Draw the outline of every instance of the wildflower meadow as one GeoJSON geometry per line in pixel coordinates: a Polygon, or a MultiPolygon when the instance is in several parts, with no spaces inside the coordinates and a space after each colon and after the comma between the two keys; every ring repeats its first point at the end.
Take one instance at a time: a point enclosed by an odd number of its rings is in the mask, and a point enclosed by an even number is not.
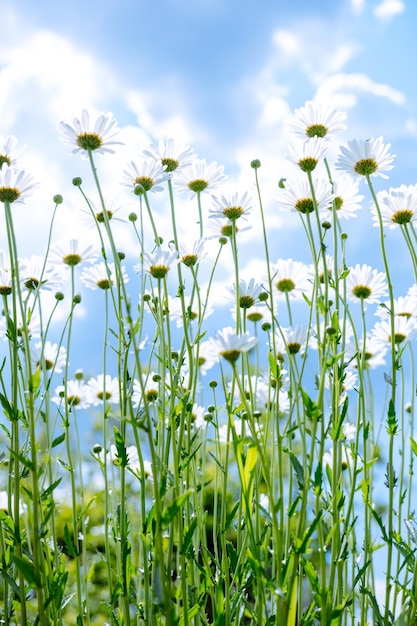
{"type": "Polygon", "coordinates": [[[387,179],[396,159],[382,137],[338,143],[338,133],[347,129],[345,112],[308,101],[287,120],[292,139],[285,154],[294,176],[277,180],[274,207],[263,204],[262,163],[256,159],[247,164],[246,189],[230,188],[223,166],[197,157],[192,149],[169,138],[146,147],[129,163],[118,162],[119,128],[113,114],[88,114],[59,123],[56,150],[70,150],[89,165],[88,178],[73,177],[71,190],[80,206],[80,238],[57,239],[53,223],[66,199],[51,192],[51,222],[44,224],[47,246],[42,256],[21,248],[15,227],[16,213],[34,216],[30,194],[39,183],[24,168],[24,154],[14,136],[0,136],[0,200],[2,207],[0,266],[1,321],[0,325],[0,621],[7,626],[117,625],[178,626],[411,626],[417,623],[417,528],[414,509],[417,438],[415,423],[415,346],[417,334],[417,185],[388,187],[387,179]],[[345,227],[366,211],[374,223],[367,236],[373,260],[359,262],[345,227]],[[280,238],[288,236],[284,228],[271,235],[267,217],[272,211],[301,223],[292,258],[280,258],[280,238]],[[109,200],[101,164],[113,159],[113,170],[120,168],[120,197],[128,195],[136,208],[127,215],[118,209],[123,200],[109,200]],[[256,222],[260,236],[252,242],[257,271],[248,276],[239,240],[256,222]],[[400,277],[390,241],[395,236],[401,243],[400,277]],[[83,362],[83,348],[93,341],[96,348],[88,369],[83,362]],[[124,249],[127,239],[134,242],[134,255],[124,249]],[[230,273],[235,278],[221,289],[219,285],[230,273]],[[78,315],[85,300],[96,304],[78,315]]]}

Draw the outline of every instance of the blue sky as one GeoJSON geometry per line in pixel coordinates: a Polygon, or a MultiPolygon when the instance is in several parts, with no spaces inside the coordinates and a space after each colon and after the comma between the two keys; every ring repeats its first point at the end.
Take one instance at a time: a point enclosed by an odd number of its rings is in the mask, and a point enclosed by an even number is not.
{"type": "MultiPolygon", "coordinates": [[[[41,184],[30,201],[15,212],[19,241],[26,254],[44,249],[54,193],[62,193],[66,202],[59,210],[55,233],[80,235],[79,213],[79,198],[70,181],[78,174],[90,181],[87,164],[74,155],[58,140],[56,128],[59,121],[80,113],[82,107],[93,111],[112,111],[118,119],[125,145],[114,156],[99,161],[102,177],[120,193],[120,173],[128,159],[137,156],[150,141],[172,136],[192,145],[199,156],[224,164],[230,179],[243,191],[253,191],[253,174],[249,167],[251,158],[262,159],[261,177],[268,222],[274,244],[271,258],[298,256],[298,220],[284,219],[276,209],[277,181],[288,174],[289,164],[281,157],[288,141],[283,122],[293,110],[316,97],[348,112],[348,130],[340,136],[340,142],[383,135],[397,157],[389,182],[377,180],[377,188],[416,183],[417,121],[417,84],[413,77],[413,59],[417,58],[415,31],[417,4],[409,0],[332,0],[283,2],[279,0],[242,1],[234,0],[117,0],[105,2],[2,0],[0,31],[0,134],[15,134],[27,147],[24,164],[41,184]],[[283,225],[292,236],[281,236],[283,225]]],[[[350,222],[352,262],[369,262],[382,270],[379,249],[370,250],[368,229],[373,227],[367,211],[359,219],[350,222]]],[[[401,240],[394,232],[389,243],[394,252],[393,261],[402,269],[401,240]]],[[[251,244],[260,229],[256,225],[242,237],[242,246],[251,244]]],[[[127,251],[133,252],[133,242],[125,241],[127,251]]],[[[245,277],[251,277],[249,264],[245,277]]],[[[226,274],[225,283],[234,280],[226,274]]]]}

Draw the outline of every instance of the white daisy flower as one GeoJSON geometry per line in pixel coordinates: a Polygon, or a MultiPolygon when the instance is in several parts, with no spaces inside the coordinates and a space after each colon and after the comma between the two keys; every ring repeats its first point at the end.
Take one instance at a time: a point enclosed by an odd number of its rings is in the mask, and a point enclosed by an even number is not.
{"type": "Polygon", "coordinates": [[[306,329],[301,326],[293,327],[281,328],[281,332],[276,332],[276,345],[278,353],[287,353],[291,355],[294,355],[304,351],[306,346],[307,334],[306,329]]]}
{"type": "Polygon", "coordinates": [[[388,345],[382,345],[373,335],[369,334],[366,336],[365,347],[365,354],[363,354],[364,344],[363,338],[359,340],[358,349],[352,341],[346,346],[346,360],[350,362],[348,368],[357,368],[361,362],[362,356],[364,356],[364,364],[362,361],[362,367],[373,369],[386,364],[385,357],[388,350],[388,345]]]}
{"type": "MultiPolygon", "coordinates": [[[[349,467],[354,465],[354,454],[352,448],[349,446],[343,446],[341,450],[341,459],[340,459],[342,470],[346,470],[349,467]]],[[[323,465],[327,465],[328,467],[332,469],[334,465],[334,461],[333,448],[323,454],[323,465]]]]}
{"type": "Polygon", "coordinates": [[[59,385],[55,390],[55,394],[52,398],[53,402],[60,406],[66,402],[68,407],[82,409],[86,409],[90,406],[88,390],[84,382],[79,380],[68,380],[66,385],[59,385]]]}
{"type": "Polygon", "coordinates": [[[144,156],[153,159],[161,164],[166,172],[178,172],[191,164],[196,157],[194,151],[188,146],[178,143],[174,139],[170,138],[165,141],[159,141],[158,145],[152,144],[146,149],[143,152],[144,156]]]}
{"type": "Polygon", "coordinates": [[[54,370],[54,373],[61,373],[66,365],[67,363],[67,353],[65,347],[59,346],[55,343],[53,344],[48,340],[45,342],[38,342],[34,344],[33,351],[31,349],[31,360],[34,367],[38,367],[47,371],[54,370]]]}
{"type": "MultiPolygon", "coordinates": [[[[115,284],[114,280],[116,275],[115,271],[115,267],[113,263],[108,263],[100,262],[84,269],[80,276],[81,282],[88,288],[93,290],[100,289],[104,290],[111,289],[115,284]]],[[[124,283],[128,283],[129,279],[126,272],[126,270],[123,266],[121,269],[122,273],[122,279],[124,283]]]]}
{"type": "Polygon", "coordinates": [[[104,211],[102,205],[97,205],[94,201],[89,200],[90,209],[82,209],[83,217],[80,219],[90,228],[96,229],[97,225],[105,224],[106,214],[107,216],[107,221],[115,221],[124,222],[123,218],[117,217],[116,216],[120,209],[125,207],[127,204],[120,204],[119,199],[110,199],[112,200],[104,199],[105,210],[104,211]]]}
{"type": "Polygon", "coordinates": [[[153,159],[147,159],[137,163],[133,161],[127,164],[127,169],[124,170],[122,184],[128,187],[138,196],[142,195],[150,191],[155,192],[163,191],[164,187],[160,184],[171,178],[171,174],[167,172],[165,167],[153,159]]]}
{"type": "Polygon", "coordinates": [[[18,148],[17,147],[18,140],[13,135],[8,136],[0,135],[0,170],[4,164],[10,167],[16,168],[16,162],[19,157],[23,151],[24,147],[18,148]]]}
{"type": "Polygon", "coordinates": [[[140,381],[135,379],[133,382],[132,403],[135,408],[139,407],[143,403],[144,399],[146,403],[153,403],[158,399],[159,393],[159,386],[160,376],[154,372],[150,372],[147,374],[142,374],[142,385],[141,385],[140,381]],[[142,391],[142,387],[143,385],[143,394],[142,391]]]}
{"type": "MultiPolygon", "coordinates": [[[[403,225],[412,224],[417,225],[417,185],[402,185],[398,188],[391,188],[387,191],[378,192],[377,197],[379,207],[383,226],[393,229],[403,225]]],[[[373,217],[374,225],[379,227],[379,215],[376,207],[372,203],[371,210],[373,217]]]]}
{"type": "Polygon", "coordinates": [[[23,170],[17,170],[4,163],[0,170],[0,202],[5,203],[24,203],[25,198],[29,196],[31,191],[38,185],[33,182],[33,176],[23,170]]]}
{"type": "Polygon", "coordinates": [[[233,233],[233,229],[236,233],[242,232],[248,230],[252,228],[252,226],[248,224],[242,225],[240,222],[238,226],[236,223],[226,219],[217,218],[213,217],[208,223],[208,233],[207,238],[210,239],[224,237],[231,238],[233,233]]]}
{"type": "MultiPolygon", "coordinates": [[[[248,283],[244,279],[240,279],[238,291],[240,308],[244,309],[248,309],[254,306],[260,294],[263,290],[263,286],[252,278],[248,283]]],[[[236,293],[237,295],[236,283],[233,283],[233,286],[227,286],[226,288],[230,295],[228,299],[230,302],[230,298],[234,303],[236,300],[236,293]]]]}
{"type": "MultiPolygon", "coordinates": [[[[179,328],[183,327],[184,318],[183,313],[181,299],[177,297],[168,296],[168,308],[170,319],[176,320],[176,326],[179,328]]],[[[185,313],[187,321],[192,322],[198,318],[197,303],[195,297],[192,306],[190,296],[184,296],[185,313]]],[[[213,308],[209,303],[204,312],[204,320],[214,312],[213,308]]]]}
{"type": "Polygon", "coordinates": [[[231,327],[227,327],[218,331],[213,339],[219,355],[229,362],[233,363],[238,359],[241,354],[250,350],[256,345],[258,341],[256,337],[251,337],[248,332],[241,334],[237,334],[231,327]]]}
{"type": "Polygon", "coordinates": [[[350,176],[341,174],[333,183],[333,191],[334,197],[332,202],[327,206],[328,212],[322,216],[332,220],[333,214],[333,206],[334,206],[336,216],[340,219],[349,219],[356,216],[358,210],[362,207],[361,203],[365,197],[359,194],[359,181],[354,179],[350,176]]]}
{"type": "Polygon", "coordinates": [[[357,429],[355,425],[348,422],[345,422],[342,427],[342,431],[344,436],[347,441],[352,441],[355,439],[356,435],[357,429]]]}
{"type": "Polygon", "coordinates": [[[325,143],[318,136],[314,136],[313,138],[307,141],[300,141],[289,146],[288,151],[283,154],[284,157],[292,163],[300,168],[304,172],[311,172],[315,169],[319,162],[323,160],[326,155],[327,149],[326,141],[325,143]]]}
{"type": "Polygon", "coordinates": [[[37,289],[44,289],[51,290],[60,289],[63,284],[63,274],[51,265],[45,265],[45,258],[40,255],[33,255],[29,258],[21,258],[19,261],[19,271],[20,279],[24,287],[29,291],[33,291],[37,289]]]}
{"type": "MultiPolygon", "coordinates": [[[[24,331],[24,326],[30,338],[35,339],[39,338],[41,333],[41,321],[39,315],[36,310],[30,311],[30,315],[27,313],[30,319],[26,319],[26,323],[24,325],[20,310],[17,310],[17,319],[12,320],[16,328],[17,335],[21,337],[24,331]]],[[[0,335],[4,340],[8,340],[8,325],[6,317],[3,315],[0,321],[0,335]]]]}
{"type": "Polygon", "coordinates": [[[344,122],[347,116],[345,112],[341,112],[334,109],[319,102],[307,101],[303,107],[296,109],[293,115],[287,122],[287,127],[296,135],[304,139],[316,137],[329,139],[335,134],[346,129],[344,122]]]}
{"type": "Polygon", "coordinates": [[[13,289],[13,285],[12,274],[11,270],[4,267],[0,265],[0,296],[6,296],[11,294],[13,289]]]}
{"type": "Polygon", "coordinates": [[[101,114],[94,119],[90,119],[90,115],[88,111],[84,109],[81,114],[80,118],[74,118],[69,122],[61,121],[58,126],[58,130],[59,138],[67,145],[73,147],[72,154],[81,153],[82,158],[88,158],[89,151],[100,154],[109,153],[114,153],[113,146],[123,142],[113,140],[119,132],[116,121],[112,113],[101,114]]]}
{"type": "Polygon", "coordinates": [[[213,208],[209,209],[209,218],[225,218],[232,222],[241,217],[245,217],[251,212],[251,200],[247,193],[241,194],[237,192],[231,194],[228,196],[223,195],[219,198],[213,195],[212,198],[215,205],[213,208]]]}
{"type": "Polygon", "coordinates": [[[390,144],[384,145],[382,136],[376,139],[372,138],[360,141],[356,140],[349,141],[347,148],[343,146],[340,149],[341,153],[338,158],[335,165],[336,169],[344,171],[351,175],[362,176],[380,176],[384,178],[388,178],[383,172],[393,169],[392,163],[396,155],[389,154],[390,144]]]}
{"type": "Polygon", "coordinates": [[[385,274],[376,270],[365,264],[356,264],[355,268],[351,268],[346,279],[346,284],[347,298],[352,301],[357,303],[362,302],[368,304],[380,302],[383,297],[387,295],[387,284],[385,274]]]}
{"type": "Polygon", "coordinates": [[[207,256],[207,254],[204,250],[205,238],[200,238],[194,241],[192,247],[184,243],[179,243],[179,252],[180,262],[188,267],[192,267],[194,266],[207,256]]]}
{"type": "Polygon", "coordinates": [[[143,270],[149,273],[154,278],[163,279],[171,268],[178,263],[178,251],[164,250],[159,247],[152,252],[145,252],[143,255],[143,264],[138,264],[134,266],[134,270],[139,273],[143,270]]]}
{"type": "MultiPolygon", "coordinates": [[[[393,306],[394,315],[401,316],[409,318],[417,318],[417,296],[409,295],[401,296],[394,300],[394,308],[393,306]]],[[[375,313],[378,317],[382,319],[386,319],[390,318],[390,302],[387,301],[381,305],[375,313]]]]}
{"type": "MultiPolygon", "coordinates": [[[[215,366],[218,362],[218,354],[216,346],[213,342],[212,337],[211,339],[201,342],[198,347],[198,356],[197,363],[200,375],[206,375],[211,368],[215,366]]],[[[185,367],[187,364],[185,361],[185,367]]]]}
{"type": "Polygon", "coordinates": [[[61,240],[50,247],[49,259],[52,263],[61,264],[61,263],[68,268],[73,267],[85,262],[93,262],[97,259],[99,255],[98,251],[91,245],[84,243],[77,239],[61,240]]]}
{"type": "MultiPolygon", "coordinates": [[[[242,420],[238,418],[234,418],[233,422],[234,426],[235,434],[238,439],[241,439],[244,433],[250,434],[249,425],[242,420]]],[[[229,443],[233,441],[232,430],[225,424],[218,428],[218,439],[220,443],[229,443]]],[[[261,432],[261,428],[258,423],[256,426],[256,431],[258,434],[261,432]]]]}
{"type": "Polygon", "coordinates": [[[194,198],[195,194],[199,194],[205,191],[210,191],[220,185],[226,178],[224,171],[224,167],[219,165],[215,162],[208,164],[204,158],[200,160],[196,160],[189,166],[180,172],[175,182],[179,192],[186,192],[190,198],[194,198]]]}
{"type": "MultiPolygon", "coordinates": [[[[394,316],[394,343],[401,348],[402,348],[404,344],[414,339],[417,334],[417,321],[413,318],[398,316],[394,316]]],[[[376,323],[371,333],[375,340],[382,345],[390,347],[392,344],[391,340],[392,336],[391,322],[390,318],[376,323]]]]}
{"type": "Polygon", "coordinates": [[[329,180],[319,179],[313,179],[314,197],[308,180],[305,176],[304,178],[296,178],[286,183],[285,188],[282,189],[278,198],[278,202],[282,209],[305,214],[314,212],[316,205],[318,210],[327,209],[333,200],[334,196],[332,192],[329,180]]]}
{"type": "Polygon", "coordinates": [[[109,375],[100,374],[95,378],[90,378],[86,385],[89,396],[89,403],[94,406],[105,404],[119,404],[119,382],[117,378],[113,378],[109,375]]]}
{"type": "Polygon", "coordinates": [[[309,294],[312,290],[311,276],[309,267],[300,261],[295,261],[291,259],[279,259],[276,264],[272,269],[273,283],[276,288],[276,295],[283,298],[287,296],[292,299],[303,300],[303,293],[309,294]]]}

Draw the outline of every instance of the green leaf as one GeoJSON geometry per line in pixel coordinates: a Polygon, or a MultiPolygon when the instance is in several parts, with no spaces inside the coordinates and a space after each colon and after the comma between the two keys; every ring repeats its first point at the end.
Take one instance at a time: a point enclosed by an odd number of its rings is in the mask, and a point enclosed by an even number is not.
{"type": "Polygon", "coordinates": [[[115,464],[121,467],[127,467],[128,463],[128,457],[125,445],[122,436],[120,432],[116,426],[114,426],[114,431],[116,451],[115,464]]]}
{"type": "Polygon", "coordinates": [[[292,466],[295,471],[298,483],[300,490],[304,489],[304,471],[302,466],[297,457],[293,451],[289,449],[283,450],[289,455],[292,466]]]}
{"type": "Polygon", "coordinates": [[[36,588],[41,588],[41,581],[33,565],[29,559],[25,558],[17,557],[16,555],[12,555],[11,559],[27,581],[36,588]]]}
{"type": "Polygon", "coordinates": [[[188,491],[182,494],[175,499],[170,505],[166,507],[161,516],[161,524],[163,529],[166,529],[167,527],[175,517],[177,515],[185,501],[188,499],[193,492],[190,488],[188,491]]]}
{"type": "Polygon", "coordinates": [[[57,446],[64,441],[66,436],[65,432],[63,432],[63,433],[54,439],[51,446],[53,448],[57,446]]]}
{"type": "MultiPolygon", "coordinates": [[[[197,525],[199,521],[197,515],[193,520],[186,533],[184,539],[180,554],[185,556],[189,555],[193,535],[196,529],[197,525]]],[[[204,528],[204,521],[202,525],[204,528]]]]}
{"type": "Polygon", "coordinates": [[[73,538],[71,534],[67,524],[65,524],[64,529],[64,539],[66,546],[68,554],[72,557],[75,558],[80,555],[79,554],[79,553],[75,546],[73,542],[73,538]]]}

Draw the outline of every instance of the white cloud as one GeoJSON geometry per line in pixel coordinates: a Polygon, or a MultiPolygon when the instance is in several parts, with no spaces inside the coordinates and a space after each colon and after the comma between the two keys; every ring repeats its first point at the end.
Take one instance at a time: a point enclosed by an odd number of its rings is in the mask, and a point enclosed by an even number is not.
{"type": "Polygon", "coordinates": [[[388,21],[394,17],[403,13],[405,9],[405,3],[401,0],[384,0],[380,4],[375,7],[374,11],[374,15],[379,19],[388,21]]]}
{"type": "Polygon", "coordinates": [[[300,53],[301,48],[299,40],[296,35],[292,32],[280,29],[273,33],[273,42],[279,50],[279,52],[289,58],[296,56],[300,53]]]}
{"type": "Polygon", "coordinates": [[[365,6],[365,0],[350,0],[350,3],[354,12],[354,13],[358,15],[362,13],[365,6]]]}
{"type": "Polygon", "coordinates": [[[406,99],[405,94],[387,84],[374,82],[370,77],[365,74],[359,73],[338,73],[329,77],[321,83],[316,93],[316,99],[327,102],[331,102],[333,106],[343,108],[341,109],[352,108],[357,102],[357,98],[359,94],[370,94],[377,97],[384,98],[399,106],[405,105],[406,99]]]}

